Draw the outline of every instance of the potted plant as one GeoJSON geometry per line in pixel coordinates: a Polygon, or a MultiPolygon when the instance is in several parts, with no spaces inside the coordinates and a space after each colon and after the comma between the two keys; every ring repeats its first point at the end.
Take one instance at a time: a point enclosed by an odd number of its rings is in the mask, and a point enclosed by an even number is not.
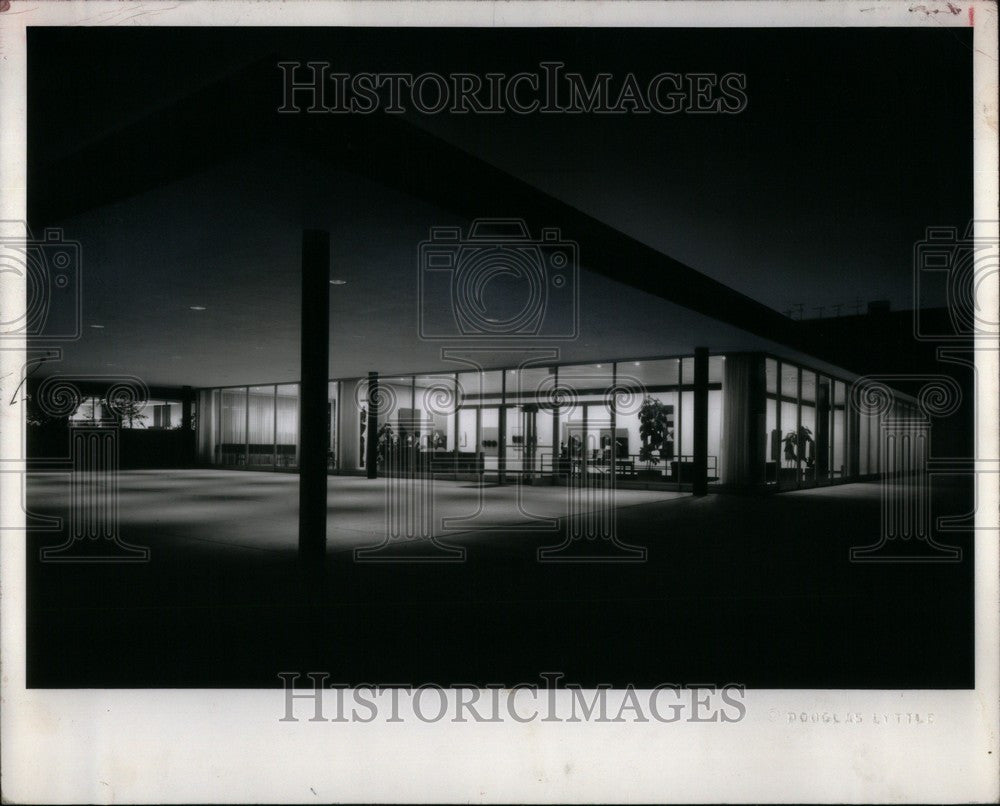
{"type": "Polygon", "coordinates": [[[801,474],[798,465],[800,460],[807,465],[811,464],[811,460],[807,455],[807,447],[813,440],[811,430],[805,426],[800,426],[797,430],[786,433],[782,440],[783,450],[783,456],[786,466],[781,474],[788,480],[798,480],[801,474]]]}
{"type": "Polygon", "coordinates": [[[660,471],[651,468],[659,463],[668,437],[670,421],[667,406],[655,398],[645,397],[639,412],[641,446],[638,459],[646,463],[646,468],[638,472],[639,478],[654,479],[662,478],[660,471]]]}
{"type": "Polygon", "coordinates": [[[376,436],[377,461],[381,465],[388,468],[390,463],[395,464],[392,460],[395,458],[398,463],[397,449],[398,445],[396,434],[390,423],[385,423],[380,427],[376,436]]]}

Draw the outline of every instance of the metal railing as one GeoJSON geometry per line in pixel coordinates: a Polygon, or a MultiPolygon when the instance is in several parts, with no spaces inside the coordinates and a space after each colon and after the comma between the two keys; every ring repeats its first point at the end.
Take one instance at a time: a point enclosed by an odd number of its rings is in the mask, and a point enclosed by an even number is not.
{"type": "MultiPolygon", "coordinates": [[[[615,474],[618,479],[630,479],[661,480],[665,483],[692,483],[694,468],[694,456],[681,454],[669,459],[661,459],[657,465],[640,459],[638,454],[628,454],[615,457],[615,474]]],[[[586,473],[598,473],[607,474],[611,472],[610,459],[602,457],[555,457],[551,454],[542,454],[540,472],[544,474],[575,475],[586,473]]],[[[709,481],[718,481],[718,457],[710,454],[707,458],[707,474],[709,481]]]]}

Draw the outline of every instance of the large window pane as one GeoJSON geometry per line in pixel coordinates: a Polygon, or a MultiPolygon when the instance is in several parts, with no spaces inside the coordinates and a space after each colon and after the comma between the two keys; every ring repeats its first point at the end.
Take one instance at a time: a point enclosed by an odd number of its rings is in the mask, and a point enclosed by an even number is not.
{"type": "Polygon", "coordinates": [[[457,448],[459,452],[465,453],[470,452],[474,453],[478,451],[477,408],[461,408],[458,413],[458,433],[457,437],[458,443],[457,448]]]}
{"type": "Polygon", "coordinates": [[[213,395],[217,395],[217,391],[207,389],[198,391],[197,445],[199,462],[210,463],[214,462],[213,449],[215,442],[215,416],[217,407],[212,404],[213,395]]]}
{"type": "Polygon", "coordinates": [[[498,461],[500,448],[499,415],[500,409],[496,406],[485,406],[480,409],[480,451],[484,456],[484,466],[486,470],[496,471],[500,465],[498,461]]]}
{"type": "Polygon", "coordinates": [[[211,462],[214,464],[222,464],[222,440],[221,417],[221,390],[217,389],[212,389],[210,402],[212,424],[211,437],[211,462]]]}
{"type": "Polygon", "coordinates": [[[276,392],[276,458],[278,467],[298,467],[299,416],[299,399],[298,384],[278,385],[276,392]]]}
{"type": "Polygon", "coordinates": [[[777,402],[775,398],[769,396],[766,401],[766,444],[765,467],[765,482],[769,484],[778,482],[778,474],[777,470],[781,463],[781,433],[777,421],[777,402]]]}
{"type": "Polygon", "coordinates": [[[485,452],[480,435],[480,415],[484,392],[482,374],[477,371],[458,372],[457,399],[457,450],[462,461],[473,460],[473,455],[485,452]]]}
{"type": "MultiPolygon", "coordinates": [[[[781,365],[781,397],[794,400],[798,398],[798,367],[783,362],[781,365]]],[[[782,424],[783,429],[788,430],[791,424],[783,419],[782,424]]]]}
{"type": "Polygon", "coordinates": [[[274,464],[274,423],[275,417],[274,386],[258,386],[249,388],[249,464],[258,466],[265,465],[269,466],[274,464]]]}
{"type": "Polygon", "coordinates": [[[679,382],[680,362],[677,358],[655,361],[641,361],[619,362],[617,366],[616,386],[629,394],[623,394],[615,407],[619,447],[615,454],[618,461],[631,463],[620,467],[625,474],[635,473],[666,480],[676,468],[678,449],[677,437],[678,407],[677,386],[679,382]],[[655,423],[656,431],[662,438],[644,438],[642,434],[643,418],[655,423]]]}
{"type": "Polygon", "coordinates": [[[817,385],[815,373],[802,370],[801,420],[801,424],[797,446],[802,477],[806,482],[813,483],[817,480],[818,450],[817,438],[818,432],[816,399],[817,401],[817,385]]]}
{"type": "Polygon", "coordinates": [[[551,468],[554,454],[553,437],[554,408],[551,404],[555,383],[556,369],[544,367],[523,367],[506,371],[506,397],[507,467],[511,471],[539,472],[543,466],[547,469],[551,468]]]}
{"type": "Polygon", "coordinates": [[[563,397],[567,404],[559,406],[560,422],[560,456],[569,458],[571,471],[592,474],[610,472],[612,425],[612,414],[609,403],[614,383],[614,368],[612,364],[597,364],[564,366],[558,369],[558,382],[560,389],[565,390],[563,397]]]}
{"type": "Polygon", "coordinates": [[[345,470],[354,471],[365,469],[365,459],[367,416],[367,381],[360,379],[343,380],[340,385],[340,409],[338,441],[340,466],[345,470]]]}
{"type": "Polygon", "coordinates": [[[708,380],[709,384],[722,384],[724,379],[725,365],[725,356],[708,356],[708,380]]]}
{"type": "Polygon", "coordinates": [[[870,419],[863,410],[858,418],[859,430],[859,474],[863,476],[871,473],[869,458],[869,440],[871,417],[870,419]]]}
{"type": "MultiPolygon", "coordinates": [[[[525,421],[527,417],[521,406],[508,406],[503,409],[506,439],[506,470],[513,472],[519,472],[523,470],[532,468],[532,447],[529,443],[529,426],[525,421]]],[[[533,405],[529,403],[529,408],[533,405]]]]}
{"type": "Polygon", "coordinates": [[[415,393],[412,376],[400,376],[379,378],[380,397],[378,402],[379,444],[381,452],[391,445],[414,447],[419,443],[422,425],[415,407],[414,398],[415,393]]]}
{"type": "Polygon", "coordinates": [[[328,385],[329,416],[328,447],[328,469],[337,469],[339,465],[339,430],[338,426],[339,420],[339,395],[340,383],[332,380],[328,385]]]}
{"type": "Polygon", "coordinates": [[[707,458],[708,478],[709,482],[721,480],[724,475],[722,441],[723,415],[723,392],[721,388],[712,388],[717,386],[722,387],[724,380],[726,360],[724,356],[708,356],[708,380],[709,386],[708,399],[707,436],[707,458]]]}
{"type": "Polygon", "coordinates": [[[831,438],[832,446],[832,452],[831,471],[834,477],[841,478],[847,477],[846,466],[847,424],[845,400],[845,386],[843,382],[835,381],[833,385],[833,433],[831,438]]]}
{"type": "Polygon", "coordinates": [[[223,389],[221,396],[221,411],[222,431],[221,464],[226,465],[246,465],[246,449],[247,387],[232,389],[223,389]]]}
{"type": "Polygon", "coordinates": [[[783,485],[796,484],[799,477],[796,445],[797,435],[797,404],[783,399],[780,406],[781,428],[781,441],[780,445],[781,465],[781,470],[779,479],[783,485]]]}
{"type": "Polygon", "coordinates": [[[722,465],[722,447],[723,395],[722,390],[710,389],[708,393],[707,444],[707,465],[709,482],[719,481],[723,476],[724,469],[722,465]]]}
{"type": "Polygon", "coordinates": [[[102,422],[104,414],[104,407],[98,397],[90,396],[82,399],[76,410],[69,418],[69,423],[80,425],[97,425],[102,422]]]}
{"type": "Polygon", "coordinates": [[[419,450],[427,452],[450,452],[454,450],[456,399],[456,382],[454,374],[418,376],[415,380],[415,391],[414,414],[417,427],[416,439],[419,450]]]}
{"type": "Polygon", "coordinates": [[[479,373],[464,373],[473,375],[471,389],[471,394],[480,412],[479,450],[484,456],[484,465],[486,470],[498,470],[500,454],[504,449],[500,439],[500,407],[502,402],[503,376],[502,371],[486,371],[479,373]]]}
{"type": "MultiPolygon", "coordinates": [[[[680,456],[681,462],[686,464],[693,463],[693,446],[694,396],[693,391],[684,391],[681,396],[680,411],[679,417],[680,421],[680,456]]],[[[681,480],[688,481],[687,472],[684,472],[681,480]]]]}

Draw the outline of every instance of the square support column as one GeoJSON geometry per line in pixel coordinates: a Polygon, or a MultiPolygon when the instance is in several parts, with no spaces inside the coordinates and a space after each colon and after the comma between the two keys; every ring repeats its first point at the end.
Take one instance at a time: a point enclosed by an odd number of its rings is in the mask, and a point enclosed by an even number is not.
{"type": "Polygon", "coordinates": [[[368,405],[366,451],[366,470],[368,479],[377,479],[378,475],[378,405],[380,397],[379,386],[379,372],[369,372],[368,377],[367,397],[368,405]]]}
{"type": "Polygon", "coordinates": [[[500,373],[501,381],[501,404],[499,409],[498,426],[498,483],[502,484],[506,483],[507,426],[506,425],[507,414],[506,401],[506,379],[507,371],[502,369],[500,373]]]}
{"type": "MultiPolygon", "coordinates": [[[[849,394],[845,404],[845,423],[847,430],[847,476],[854,481],[860,477],[860,417],[859,412],[853,402],[853,396],[849,394]]],[[[851,387],[847,387],[850,394],[851,387]]]]}
{"type": "Polygon", "coordinates": [[[194,399],[194,393],[191,386],[182,386],[182,402],[181,429],[183,436],[182,461],[185,466],[191,466],[195,463],[197,454],[197,436],[193,428],[193,420],[192,407],[194,399]]]}
{"type": "Polygon", "coordinates": [[[755,353],[747,357],[750,364],[750,377],[748,407],[749,470],[748,487],[761,488],[765,482],[765,468],[767,452],[766,413],[766,356],[761,353],[755,353]]]}
{"type": "Polygon", "coordinates": [[[326,551],[328,423],[329,327],[329,233],[319,230],[303,230],[302,246],[301,353],[299,443],[299,559],[312,565],[323,563],[326,551]]]}
{"type": "Polygon", "coordinates": [[[708,407],[708,348],[699,347],[695,349],[694,362],[693,463],[692,493],[696,496],[703,496],[707,494],[708,407]]]}

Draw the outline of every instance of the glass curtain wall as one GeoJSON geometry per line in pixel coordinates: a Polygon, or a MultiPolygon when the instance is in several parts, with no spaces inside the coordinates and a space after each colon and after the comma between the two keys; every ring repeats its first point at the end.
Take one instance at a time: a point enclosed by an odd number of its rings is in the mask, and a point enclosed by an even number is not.
{"type": "Polygon", "coordinates": [[[847,449],[848,439],[847,428],[848,422],[846,396],[846,387],[844,382],[834,380],[831,385],[832,394],[830,436],[831,451],[830,470],[831,479],[843,479],[847,477],[847,449]]]}
{"type": "Polygon", "coordinates": [[[537,474],[552,467],[555,455],[554,434],[555,407],[551,398],[554,390],[556,373],[555,368],[541,367],[523,367],[519,369],[505,371],[505,402],[503,407],[506,443],[505,450],[507,471],[527,475],[537,474]]]}
{"type": "Polygon", "coordinates": [[[299,384],[283,384],[276,387],[275,402],[276,406],[275,429],[275,440],[276,468],[293,468],[298,466],[299,402],[299,384]]]}
{"type": "Polygon", "coordinates": [[[559,458],[571,474],[606,474],[611,472],[612,441],[616,428],[611,391],[614,385],[614,364],[599,364],[563,366],[558,367],[559,407],[559,458]]]}
{"type": "MultiPolygon", "coordinates": [[[[766,484],[789,488],[828,483],[848,478],[848,453],[850,421],[847,396],[848,387],[845,382],[782,360],[768,357],[765,361],[766,389],[766,449],[764,475],[766,484]]],[[[863,414],[860,420],[861,449],[859,473],[868,474],[869,424],[863,414]]]]}
{"type": "MultiPolygon", "coordinates": [[[[440,471],[481,467],[487,472],[529,477],[536,474],[614,474],[618,477],[687,485],[693,479],[694,361],[686,357],[602,363],[385,377],[379,377],[376,461],[390,450],[398,458],[404,450],[414,461],[431,462],[440,471]]],[[[198,393],[198,441],[201,458],[220,466],[293,469],[299,464],[299,388],[297,383],[203,390],[198,393]]],[[[370,409],[368,378],[329,382],[329,469],[347,472],[366,470],[370,409]]],[[[710,481],[721,478],[720,455],[723,436],[723,402],[724,356],[709,358],[708,431],[710,481]]],[[[797,374],[791,400],[798,400],[797,374]]],[[[770,405],[769,428],[776,409],[770,405]]]]}
{"type": "Polygon", "coordinates": [[[709,356],[708,361],[708,402],[707,423],[708,427],[707,442],[707,455],[708,483],[718,482],[723,478],[724,470],[722,463],[723,411],[723,391],[722,387],[725,370],[725,356],[709,356]]]}
{"type": "Polygon", "coordinates": [[[218,451],[221,465],[245,466],[247,462],[246,430],[247,426],[247,387],[221,389],[221,440],[218,451]]]}
{"type": "Polygon", "coordinates": [[[617,454],[620,475],[639,477],[660,482],[677,481],[680,473],[680,463],[678,390],[680,378],[680,362],[678,358],[652,361],[619,362],[617,366],[616,387],[622,391],[616,401],[616,424],[619,444],[617,454]]]}
{"type": "Polygon", "coordinates": [[[328,385],[328,402],[329,406],[328,421],[328,468],[335,471],[338,467],[338,460],[339,452],[338,447],[339,425],[339,397],[340,383],[332,380],[328,385]]]}
{"type": "Polygon", "coordinates": [[[255,386],[249,388],[248,450],[250,466],[273,466],[275,462],[275,386],[255,386]]]}

